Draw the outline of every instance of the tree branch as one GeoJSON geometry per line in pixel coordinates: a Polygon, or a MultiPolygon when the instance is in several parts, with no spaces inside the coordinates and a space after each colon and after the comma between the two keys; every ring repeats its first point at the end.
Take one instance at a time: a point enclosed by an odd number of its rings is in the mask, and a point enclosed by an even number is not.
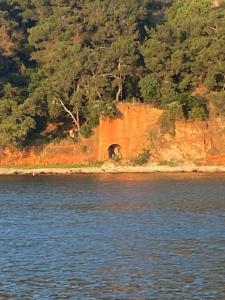
{"type": "Polygon", "coordinates": [[[74,115],[71,110],[68,109],[60,98],[54,98],[60,103],[62,107],[65,111],[66,112],[67,112],[72,119],[76,127],[77,127],[78,133],[80,133],[80,129],[79,114],[78,108],[76,105],[76,118],[74,115]]]}

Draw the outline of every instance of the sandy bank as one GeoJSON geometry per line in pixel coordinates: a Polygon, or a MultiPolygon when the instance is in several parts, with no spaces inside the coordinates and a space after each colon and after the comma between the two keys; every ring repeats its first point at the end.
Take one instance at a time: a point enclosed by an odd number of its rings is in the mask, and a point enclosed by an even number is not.
{"type": "Polygon", "coordinates": [[[212,173],[225,172],[225,166],[197,166],[193,165],[187,166],[164,166],[158,165],[136,166],[104,166],[99,167],[80,167],[74,168],[45,168],[35,169],[5,168],[0,168],[0,175],[33,175],[31,176],[40,175],[60,175],[83,174],[87,174],[110,173],[153,173],[157,172],[172,173],[177,173],[184,172],[188,173],[197,172],[212,173]]]}

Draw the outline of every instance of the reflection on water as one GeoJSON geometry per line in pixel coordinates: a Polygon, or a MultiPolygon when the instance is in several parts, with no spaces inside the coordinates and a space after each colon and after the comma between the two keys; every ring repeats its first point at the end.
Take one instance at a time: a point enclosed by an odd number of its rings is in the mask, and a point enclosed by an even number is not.
{"type": "Polygon", "coordinates": [[[106,174],[102,175],[80,175],[64,177],[0,177],[0,299],[208,299],[225,299],[225,175],[189,174],[151,174],[106,174]]]}

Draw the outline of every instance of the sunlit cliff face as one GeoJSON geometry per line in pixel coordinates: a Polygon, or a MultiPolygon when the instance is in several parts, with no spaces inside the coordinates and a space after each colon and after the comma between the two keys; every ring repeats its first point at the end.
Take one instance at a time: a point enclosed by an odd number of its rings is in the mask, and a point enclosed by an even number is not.
{"type": "Polygon", "coordinates": [[[44,166],[53,165],[57,166],[65,164],[68,165],[90,163],[98,161],[104,162],[110,160],[115,156],[121,158],[125,162],[130,163],[142,153],[144,149],[149,149],[150,153],[150,161],[166,165],[171,164],[195,163],[209,165],[218,165],[225,166],[225,125],[224,118],[220,117],[211,118],[206,121],[176,121],[175,132],[174,136],[167,132],[161,132],[159,121],[163,111],[150,106],[138,103],[134,104],[121,103],[117,106],[121,116],[113,119],[105,118],[101,118],[99,128],[96,128],[93,135],[87,139],[83,138],[77,143],[66,141],[62,141],[58,144],[49,144],[44,146],[32,147],[28,147],[22,150],[18,150],[6,148],[0,151],[0,166],[16,166],[33,165],[44,166]]]}
{"type": "Polygon", "coordinates": [[[212,1],[213,7],[218,8],[225,2],[222,0],[214,0],[212,1]]]}

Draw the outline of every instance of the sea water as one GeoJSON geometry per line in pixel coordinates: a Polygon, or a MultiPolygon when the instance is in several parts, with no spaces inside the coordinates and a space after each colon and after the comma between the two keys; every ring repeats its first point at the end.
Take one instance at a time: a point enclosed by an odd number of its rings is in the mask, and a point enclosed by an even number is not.
{"type": "Polygon", "coordinates": [[[187,174],[104,174],[96,175],[13,177],[0,177],[0,299],[150,299],[225,299],[225,175],[187,174]]]}

